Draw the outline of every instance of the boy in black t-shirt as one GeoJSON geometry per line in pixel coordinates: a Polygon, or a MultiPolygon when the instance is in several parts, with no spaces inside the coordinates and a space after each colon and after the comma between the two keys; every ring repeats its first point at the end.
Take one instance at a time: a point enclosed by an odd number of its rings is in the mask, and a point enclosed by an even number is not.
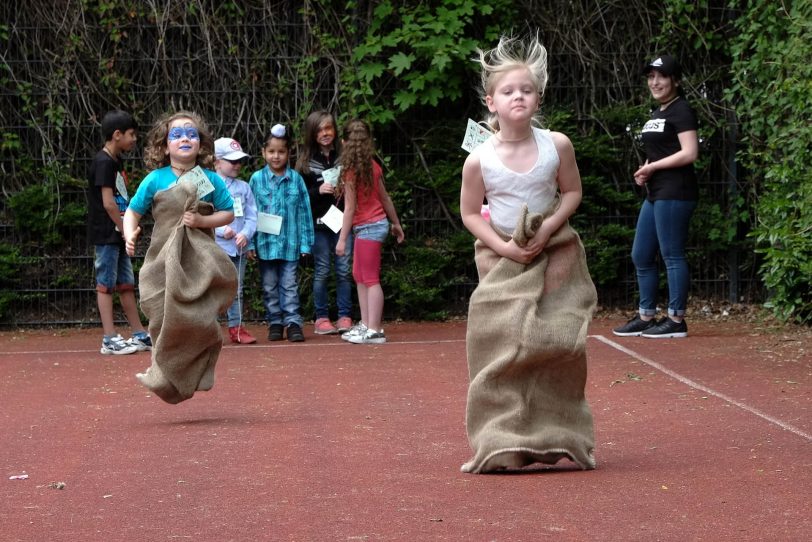
{"type": "Polygon", "coordinates": [[[140,320],[134,293],[134,276],[131,262],[124,245],[122,218],[128,205],[127,180],[119,155],[134,149],[137,139],[137,127],[131,115],[123,111],[115,110],[107,113],[102,119],[101,127],[105,142],[104,147],[93,157],[88,176],[88,241],[95,246],[95,267],[97,302],[104,333],[100,354],[122,355],[151,349],[151,340],[140,320]],[[113,316],[113,292],[118,292],[122,308],[133,332],[132,338],[126,341],[116,332],[113,316]]]}

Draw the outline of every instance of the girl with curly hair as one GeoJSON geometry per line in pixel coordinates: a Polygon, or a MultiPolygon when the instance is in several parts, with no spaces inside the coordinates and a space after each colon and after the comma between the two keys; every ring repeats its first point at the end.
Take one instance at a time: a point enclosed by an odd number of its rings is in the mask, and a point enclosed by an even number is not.
{"type": "Polygon", "coordinates": [[[387,342],[381,326],[384,302],[384,296],[380,281],[381,248],[390,230],[400,244],[404,239],[404,233],[394,206],[384,184],[382,168],[373,160],[374,148],[370,127],[363,121],[355,119],[348,122],[343,131],[342,153],[340,159],[341,171],[338,192],[344,199],[344,211],[343,222],[336,248],[336,255],[343,256],[347,251],[347,240],[351,231],[354,238],[353,255],[353,276],[356,282],[361,315],[361,321],[343,335],[342,339],[357,344],[379,344],[387,342]]]}
{"type": "Polygon", "coordinates": [[[233,200],[222,178],[209,168],[214,162],[213,140],[202,118],[193,112],[180,111],[159,117],[147,136],[145,163],[153,169],[142,181],[125,214],[123,224],[127,253],[134,256],[136,241],[141,231],[140,220],[148,212],[152,213],[154,224],[149,247],[139,274],[142,310],[149,319],[149,331],[153,341],[152,364],[145,372],[136,375],[139,381],[166,402],[174,404],[189,398],[197,391],[211,389],[214,382],[214,368],[223,342],[217,316],[228,308],[236,293],[237,281],[236,271],[228,256],[215,244],[213,229],[231,223],[234,218],[233,200]]]}

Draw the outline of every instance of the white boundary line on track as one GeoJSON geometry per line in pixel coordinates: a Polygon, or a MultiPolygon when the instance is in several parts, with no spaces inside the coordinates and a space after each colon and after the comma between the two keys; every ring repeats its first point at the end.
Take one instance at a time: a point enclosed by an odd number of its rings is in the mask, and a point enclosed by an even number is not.
{"type": "MultiPolygon", "coordinates": [[[[280,341],[273,344],[265,342],[256,344],[242,345],[236,345],[228,343],[224,344],[224,349],[228,350],[233,349],[243,350],[264,348],[265,349],[288,348],[310,348],[344,346],[345,347],[361,347],[362,345],[351,344],[345,341],[338,343],[290,343],[287,341],[280,341]]],[[[99,350],[89,349],[84,349],[80,350],[59,350],[37,351],[0,351],[0,356],[29,355],[79,354],[99,354],[99,350]]],[[[466,339],[449,339],[443,340],[403,341],[389,341],[384,344],[370,345],[378,347],[389,345],[423,344],[464,343],[466,339]]],[[[115,355],[103,356],[104,359],[127,358],[131,355],[137,356],[145,352],[136,352],[132,354],[115,356],[115,355]]]]}
{"type": "MultiPolygon", "coordinates": [[[[716,397],[761,418],[766,421],[812,442],[812,436],[802,430],[769,415],[761,411],[681,375],[648,358],[601,335],[589,335],[589,336],[659,371],[688,386],[716,397]]],[[[264,348],[291,348],[334,346],[356,347],[361,345],[354,345],[341,341],[341,343],[293,344],[265,344],[232,346],[225,345],[226,349],[237,348],[241,350],[264,348]]],[[[62,350],[58,351],[36,351],[0,352],[0,356],[29,355],[78,354],[98,354],[98,350],[62,350]]],[[[463,338],[449,340],[411,341],[394,341],[386,343],[387,345],[410,344],[429,344],[466,342],[463,338]]]]}
{"type": "Polygon", "coordinates": [[[802,430],[769,415],[755,408],[741,402],[681,375],[646,357],[611,340],[601,335],[589,335],[589,337],[594,338],[648,365],[688,386],[706,393],[742,409],[786,430],[808,440],[812,440],[812,436],[802,430]]]}

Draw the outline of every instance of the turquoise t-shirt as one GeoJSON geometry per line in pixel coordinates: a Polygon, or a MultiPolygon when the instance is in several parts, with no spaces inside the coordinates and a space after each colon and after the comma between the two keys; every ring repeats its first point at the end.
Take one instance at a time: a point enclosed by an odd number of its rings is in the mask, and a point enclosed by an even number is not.
{"type": "MultiPolygon", "coordinates": [[[[153,171],[146,176],[137,189],[136,193],[130,201],[129,208],[143,216],[151,209],[154,196],[157,192],[170,188],[176,184],[178,177],[173,171],[171,167],[167,166],[153,171]]],[[[214,191],[200,199],[212,203],[216,211],[233,211],[233,200],[224,181],[216,172],[206,169],[202,170],[214,187],[214,191]]]]}

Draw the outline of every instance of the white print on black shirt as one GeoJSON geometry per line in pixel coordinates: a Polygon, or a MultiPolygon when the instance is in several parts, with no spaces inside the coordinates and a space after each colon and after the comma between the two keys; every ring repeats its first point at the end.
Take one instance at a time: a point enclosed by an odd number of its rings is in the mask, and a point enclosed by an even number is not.
{"type": "Polygon", "coordinates": [[[647,121],[642,129],[642,133],[653,132],[663,133],[665,128],[666,120],[664,119],[652,119],[647,121]]]}

